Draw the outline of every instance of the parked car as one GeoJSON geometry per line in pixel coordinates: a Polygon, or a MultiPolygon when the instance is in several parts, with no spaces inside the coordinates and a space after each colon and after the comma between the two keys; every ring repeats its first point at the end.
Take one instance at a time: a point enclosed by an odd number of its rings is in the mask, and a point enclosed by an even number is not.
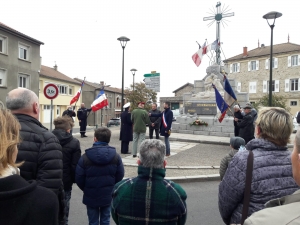
{"type": "Polygon", "coordinates": [[[300,124],[297,123],[297,117],[298,111],[293,118],[293,133],[296,133],[299,128],[300,128],[300,124]]]}
{"type": "Polygon", "coordinates": [[[109,120],[107,124],[107,127],[114,125],[120,125],[120,118],[113,118],[109,120]]]}

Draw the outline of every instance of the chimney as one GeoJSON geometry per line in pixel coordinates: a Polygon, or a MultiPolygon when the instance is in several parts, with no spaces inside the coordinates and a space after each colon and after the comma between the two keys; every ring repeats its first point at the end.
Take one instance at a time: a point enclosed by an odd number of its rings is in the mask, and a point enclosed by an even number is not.
{"type": "Polygon", "coordinates": [[[57,70],[57,65],[55,63],[54,70],[58,71],[57,70]]]}
{"type": "Polygon", "coordinates": [[[104,86],[104,81],[100,81],[100,85],[103,86],[104,86]]]}
{"type": "Polygon", "coordinates": [[[243,56],[247,56],[248,54],[247,55],[248,51],[247,53],[247,47],[243,47],[243,56]]]}

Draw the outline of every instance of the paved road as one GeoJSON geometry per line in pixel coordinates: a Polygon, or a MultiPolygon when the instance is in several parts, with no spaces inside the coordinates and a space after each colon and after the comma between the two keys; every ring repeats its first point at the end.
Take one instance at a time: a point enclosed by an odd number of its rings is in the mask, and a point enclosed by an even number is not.
{"type": "MultiPolygon", "coordinates": [[[[188,196],[187,201],[188,215],[186,225],[214,225],[223,224],[222,220],[219,214],[217,198],[218,194],[218,181],[211,181],[209,182],[204,182],[182,183],[181,185],[185,190],[188,196]]],[[[86,213],[86,207],[82,203],[82,193],[80,189],[74,184],[70,206],[70,213],[69,224],[73,225],[77,225],[88,224],[88,221],[86,213]]],[[[111,218],[111,225],[115,224],[111,218]]]]}

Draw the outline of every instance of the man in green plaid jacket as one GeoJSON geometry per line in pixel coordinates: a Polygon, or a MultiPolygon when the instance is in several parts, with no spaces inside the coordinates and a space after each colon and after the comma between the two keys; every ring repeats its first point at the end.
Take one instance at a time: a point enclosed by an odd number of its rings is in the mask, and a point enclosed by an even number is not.
{"type": "Polygon", "coordinates": [[[186,200],[187,197],[185,192],[181,187],[181,186],[171,181],[164,179],[165,175],[165,169],[166,161],[164,160],[165,152],[165,146],[162,141],[154,139],[143,141],[140,147],[140,155],[138,171],[138,176],[134,178],[129,178],[119,182],[115,185],[113,193],[113,198],[111,211],[113,219],[117,225],[154,225],[158,224],[162,225],[181,225],[185,224],[187,215],[186,200]]]}

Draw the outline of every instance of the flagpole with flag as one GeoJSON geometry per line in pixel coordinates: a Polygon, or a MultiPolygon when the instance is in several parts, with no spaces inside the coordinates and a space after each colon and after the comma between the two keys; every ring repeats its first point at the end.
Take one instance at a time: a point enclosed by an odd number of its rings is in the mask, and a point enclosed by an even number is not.
{"type": "Polygon", "coordinates": [[[221,113],[221,115],[218,119],[220,123],[221,123],[225,116],[228,109],[228,105],[224,100],[214,84],[212,84],[212,86],[215,90],[215,94],[216,100],[217,105],[221,113]]]}
{"type": "Polygon", "coordinates": [[[91,105],[91,108],[93,112],[94,112],[101,109],[106,106],[108,105],[108,101],[104,92],[104,87],[102,87],[99,93],[96,98],[91,105]]]}
{"type": "Polygon", "coordinates": [[[225,71],[223,75],[224,77],[224,92],[225,90],[224,95],[224,99],[226,103],[230,106],[232,106],[232,105],[236,100],[237,102],[237,99],[233,90],[225,74],[225,71]]]}
{"type": "Polygon", "coordinates": [[[70,103],[71,106],[75,101],[75,104],[74,109],[76,109],[76,105],[80,97],[82,91],[83,85],[84,87],[84,82],[86,77],[84,77],[84,80],[83,80],[80,88],[71,100],[70,103]]]}

